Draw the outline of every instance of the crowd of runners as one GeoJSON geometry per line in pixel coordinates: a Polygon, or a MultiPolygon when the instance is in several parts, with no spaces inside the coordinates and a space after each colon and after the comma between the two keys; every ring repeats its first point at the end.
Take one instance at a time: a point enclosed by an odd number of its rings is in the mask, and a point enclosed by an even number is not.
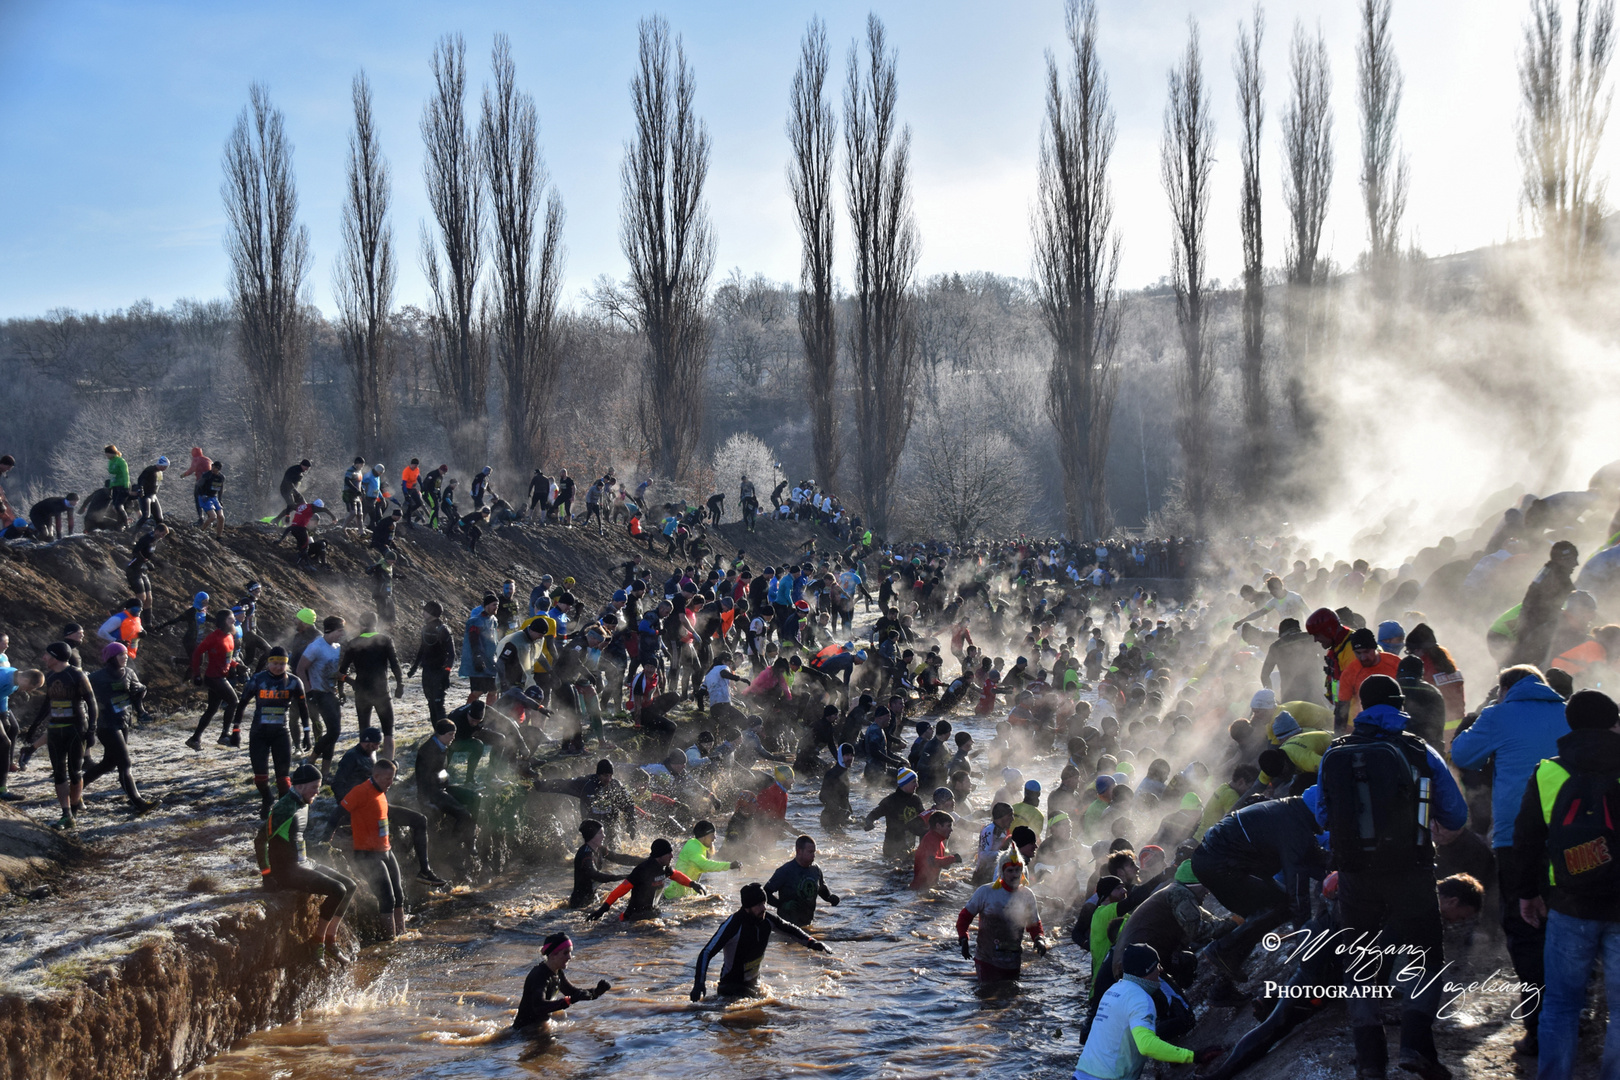
{"type": "MultiPolygon", "coordinates": [[[[814,484],[776,484],[766,513],[747,479],[737,494],[741,518],[794,517],[815,537],[781,565],[757,565],[719,535],[725,499],[649,510],[649,487],[534,473],[524,500],[501,499],[485,467],[461,497],[446,468],[410,463],[396,488],[383,467],[356,459],[337,494],[343,520],[303,486],[309,460],[287,467],[275,516],[300,561],[319,564],[334,529],[368,538],[376,607],[348,618],[303,607],[289,626],[264,626],[255,581],[228,598],[197,592],[187,611],[153,612],[151,580],[170,529],[160,500],[166,458],[136,477],[113,445],[99,511],[131,531],[127,602],[88,632],[63,611],[61,639],[13,665],[0,635],[1,798],[31,806],[15,787],[38,746],[46,747],[61,829],[76,827],[86,783],[116,771],[134,812],[149,810],[125,736],[152,708],[138,668],[173,661],[206,697],[186,745],[198,753],[247,751],[261,822],[252,846],[265,887],[320,895],[319,959],[339,963],[337,929],[364,884],[389,935],[404,929],[408,902],[392,842],[406,834],[426,886],[475,872],[491,832],[492,781],[577,803],[572,909],[584,920],[649,918],[791,839],[794,857],[740,890],[737,910],[695,952],[692,993],[753,994],[773,935],[822,952],[812,930],[819,905],[840,903],[816,862],[817,836],[789,823],[789,792],[816,783],[821,835],[882,828],[883,855],[909,869],[912,890],[970,889],[954,926],[961,952],[987,986],[1007,983],[1061,941],[1090,954],[1077,1080],[1137,1077],[1149,1060],[1197,1063],[1207,1076],[1235,1076],[1330,1001],[1346,1000],[1360,1078],[1387,1074],[1386,1008],[1399,1012],[1398,1068],[1432,1079],[1450,1075],[1433,1038],[1450,924],[1490,926],[1512,959],[1519,1052],[1551,1079],[1571,1075],[1594,959],[1602,956],[1609,1001],[1620,995],[1620,712],[1610,694],[1620,630],[1600,617],[1620,599],[1620,496],[1607,469],[1586,490],[1534,498],[1396,564],[1323,559],[1292,538],[1235,541],[1218,549],[1187,541],[888,543],[814,484]],[[488,591],[395,612],[386,579],[417,528],[450,528],[473,550],[489,523],[626,529],[649,553],[611,566],[620,587],[593,599],[570,577],[491,581],[488,591]],[[1201,1010],[1249,1007],[1260,1022],[1233,1045],[1184,1046],[1201,1010]],[[397,726],[393,703],[416,678],[428,705],[427,729],[397,726]],[[1298,949],[1279,967],[1276,945],[1338,935],[1357,949],[1298,949]],[[1260,965],[1282,990],[1256,994],[1260,965]]],[[[552,934],[524,987],[514,1026],[523,1029],[612,989],[569,982],[570,938],[552,934]]],[[[73,532],[77,495],[45,500],[15,519],[0,493],[6,536],[40,543],[73,532]]],[[[223,466],[193,449],[197,524],[223,534],[223,466]]],[[[1620,1076],[1620,1032],[1610,1031],[1603,1074],[1620,1076]]]]}

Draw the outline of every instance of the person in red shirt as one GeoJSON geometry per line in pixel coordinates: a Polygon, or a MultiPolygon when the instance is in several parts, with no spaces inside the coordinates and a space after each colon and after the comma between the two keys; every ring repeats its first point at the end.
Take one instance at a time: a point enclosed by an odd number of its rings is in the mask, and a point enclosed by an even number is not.
{"type": "Polygon", "coordinates": [[[292,508],[287,524],[277,539],[278,544],[290,534],[295,538],[299,554],[307,553],[309,545],[309,530],[318,514],[325,514],[335,523],[335,515],[325,507],[322,499],[316,499],[309,502],[303,502],[292,508]]]}
{"type": "Polygon", "coordinates": [[[1340,700],[1349,703],[1349,719],[1353,719],[1361,710],[1358,690],[1367,677],[1379,674],[1388,676],[1393,679],[1398,678],[1399,656],[1381,649],[1371,628],[1363,628],[1353,632],[1348,640],[1356,658],[1345,666],[1340,676],[1340,700]]]}
{"type": "Polygon", "coordinates": [[[963,861],[960,855],[947,853],[945,848],[953,828],[953,817],[947,812],[936,810],[929,815],[929,828],[922,838],[914,854],[914,877],[909,887],[912,891],[925,891],[935,886],[944,870],[963,861]]]}
{"type": "Polygon", "coordinates": [[[757,815],[774,823],[785,824],[788,792],[792,787],[795,776],[790,765],[777,765],[773,771],[773,781],[756,795],[755,800],[757,815]]]}
{"type": "Polygon", "coordinates": [[[384,920],[386,937],[403,933],[405,921],[404,900],[400,870],[390,845],[387,791],[395,779],[398,767],[392,760],[384,758],[374,764],[371,777],[352,788],[340,804],[350,815],[353,851],[357,867],[369,882],[384,920]]]}
{"type": "Polygon", "coordinates": [[[228,609],[214,616],[215,629],[199,642],[192,653],[189,670],[193,681],[207,686],[207,702],[193,735],[184,745],[195,751],[200,751],[202,738],[217,711],[224,705],[222,729],[217,745],[236,746],[240,744],[239,728],[234,734],[230,731],[230,721],[237,703],[237,696],[227,677],[232,666],[237,645],[234,615],[228,609]]]}

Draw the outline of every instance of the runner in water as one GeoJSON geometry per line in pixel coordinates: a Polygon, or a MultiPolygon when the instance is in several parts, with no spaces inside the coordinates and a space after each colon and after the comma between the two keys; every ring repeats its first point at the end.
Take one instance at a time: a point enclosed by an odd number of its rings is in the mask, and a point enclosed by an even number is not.
{"type": "Polygon", "coordinates": [[[772,932],[777,930],[815,952],[828,953],[826,946],[799,927],[766,910],[767,900],[765,887],[757,883],[750,883],[741,890],[739,909],[724,921],[698,955],[690,999],[698,1003],[705,995],[708,969],[715,956],[724,953],[725,960],[716,991],[725,996],[756,996],[759,992],[759,972],[772,932]]]}
{"type": "Polygon", "coordinates": [[[558,932],[548,936],[541,945],[542,960],[531,971],[525,981],[523,994],[512,1024],[513,1030],[522,1031],[548,1022],[553,1015],[581,1001],[595,1000],[612,989],[608,980],[600,980],[593,989],[579,989],[569,981],[564,970],[572,955],[572,942],[565,933],[558,932]]]}
{"type": "Polygon", "coordinates": [[[1020,862],[1008,861],[1002,865],[999,880],[977,888],[957,917],[957,931],[963,959],[974,959],[979,977],[985,983],[1018,979],[1022,961],[1022,938],[1027,929],[1037,955],[1044,956],[1048,949],[1034,893],[1023,886],[1024,865],[1020,862]],[[969,931],[976,916],[979,922],[977,956],[970,950],[969,931]]]}

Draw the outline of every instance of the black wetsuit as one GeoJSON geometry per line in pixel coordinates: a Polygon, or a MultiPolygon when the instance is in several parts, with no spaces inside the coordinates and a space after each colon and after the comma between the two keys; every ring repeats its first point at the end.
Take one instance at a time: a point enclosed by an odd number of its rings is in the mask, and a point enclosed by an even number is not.
{"type": "Polygon", "coordinates": [[[830,828],[847,823],[853,815],[850,799],[848,774],[849,770],[847,766],[835,764],[824,773],[818,797],[823,806],[820,818],[823,828],[830,828]]]}
{"type": "Polygon", "coordinates": [[[287,791],[271,807],[267,826],[266,865],[263,869],[271,888],[311,893],[325,897],[319,912],[321,919],[329,919],[344,914],[357,888],[354,880],[341,873],[307,861],[306,836],[308,829],[308,806],[295,792],[287,791]]]}
{"type": "Polygon", "coordinates": [[[574,887],[568,902],[571,909],[579,909],[594,906],[597,901],[595,885],[599,883],[616,883],[624,880],[626,876],[606,872],[603,868],[605,861],[632,867],[639,866],[641,858],[619,854],[605,849],[599,852],[586,843],[579,848],[574,860],[574,887]]]}
{"type": "Polygon", "coordinates": [[[103,747],[102,760],[84,768],[82,774],[83,783],[87,785],[107,772],[116,770],[125,794],[132,803],[141,803],[141,797],[133,779],[126,740],[127,726],[126,714],[139,709],[147,689],[127,666],[121,670],[106,666],[87,676],[97,703],[96,735],[103,747]]]}
{"type": "Polygon", "coordinates": [[[597,988],[585,989],[574,986],[563,971],[555,971],[543,960],[532,969],[525,981],[523,994],[512,1025],[512,1029],[522,1029],[547,1021],[552,1013],[565,1009],[572,1001],[593,1000],[601,995],[597,988]]]}
{"type": "Polygon", "coordinates": [[[288,723],[288,710],[298,713],[306,740],[310,733],[310,720],[303,683],[288,671],[276,677],[268,669],[257,673],[247,681],[232,718],[232,728],[239,728],[242,717],[251,702],[254,707],[254,716],[249,732],[249,756],[256,783],[268,808],[271,799],[268,777],[273,758],[278,787],[285,789],[290,778],[293,736],[288,723]]]}
{"type": "Polygon", "coordinates": [[[779,931],[808,947],[814,940],[801,928],[768,911],[758,918],[745,910],[738,910],[725,920],[700,952],[694,976],[694,988],[701,989],[706,981],[708,967],[716,955],[723,953],[725,959],[717,990],[723,994],[741,994],[756,991],[760,967],[773,931],[779,931]]]}
{"type": "Polygon", "coordinates": [[[359,635],[345,647],[338,671],[339,678],[353,668],[355,675],[353,681],[357,722],[360,729],[368,727],[372,711],[376,711],[380,727],[387,738],[392,739],[394,720],[393,706],[388,691],[388,676],[391,672],[397,683],[402,683],[403,674],[391,637],[374,632],[367,632],[359,635]]]}
{"type": "Polygon", "coordinates": [[[598,820],[611,831],[622,824],[630,837],[636,836],[636,808],[625,788],[610,776],[604,781],[594,774],[586,777],[553,781],[537,781],[533,788],[538,791],[571,796],[579,800],[581,821],[592,819],[598,820]]]}
{"type": "Polygon", "coordinates": [[[782,918],[799,926],[809,926],[815,917],[818,896],[832,904],[835,898],[826,886],[820,866],[813,863],[808,867],[802,866],[794,858],[778,868],[764,886],[767,902],[776,908],[782,918]]]}
{"type": "Polygon", "coordinates": [[[884,855],[887,859],[910,853],[915,845],[914,836],[907,826],[924,812],[923,800],[914,792],[909,793],[896,789],[879,802],[865,817],[864,825],[870,826],[880,818],[885,819],[884,855]]]}
{"type": "Polygon", "coordinates": [[[159,565],[154,555],[157,538],[153,533],[146,533],[135,540],[131,547],[131,557],[125,567],[126,581],[132,593],[139,595],[151,593],[151,583],[146,571],[159,565]]]}
{"type": "Polygon", "coordinates": [[[24,739],[25,744],[32,744],[41,725],[48,722],[47,747],[52,768],[53,784],[65,784],[79,780],[83,771],[83,760],[86,743],[93,741],[92,727],[98,722],[98,711],[93,691],[84,673],[74,665],[59,672],[46,672],[40,705],[24,739]]]}
{"type": "Polygon", "coordinates": [[[434,722],[445,717],[445,700],[449,686],[451,669],[457,659],[455,641],[447,624],[441,619],[435,619],[425,624],[421,632],[418,651],[412,663],[412,669],[421,668],[421,683],[424,695],[428,701],[430,721],[434,722]]]}

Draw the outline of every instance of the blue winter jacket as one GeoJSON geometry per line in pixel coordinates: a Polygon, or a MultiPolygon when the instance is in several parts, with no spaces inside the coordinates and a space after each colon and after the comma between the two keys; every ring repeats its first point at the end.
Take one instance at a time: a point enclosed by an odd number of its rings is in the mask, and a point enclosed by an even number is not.
{"type": "Polygon", "coordinates": [[[1508,689],[1499,703],[1483,710],[1474,724],[1454,737],[1451,747],[1452,762],[1462,769],[1479,769],[1492,755],[1496,756],[1492,798],[1494,848],[1512,847],[1514,824],[1526,787],[1541,760],[1558,755],[1557,740],[1571,730],[1565,718],[1563,699],[1539,678],[1525,677],[1508,689]]]}

